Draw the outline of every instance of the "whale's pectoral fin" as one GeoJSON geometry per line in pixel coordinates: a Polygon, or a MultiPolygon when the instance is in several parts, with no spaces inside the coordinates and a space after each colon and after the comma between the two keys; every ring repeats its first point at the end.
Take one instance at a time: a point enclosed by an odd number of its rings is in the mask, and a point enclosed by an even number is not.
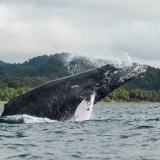
{"type": "Polygon", "coordinates": [[[95,96],[95,92],[88,90],[87,90],[80,95],[80,96],[82,99],[81,103],[79,104],[75,112],[74,116],[74,120],[77,121],[89,120],[89,119],[91,115],[94,102],[95,96]]]}

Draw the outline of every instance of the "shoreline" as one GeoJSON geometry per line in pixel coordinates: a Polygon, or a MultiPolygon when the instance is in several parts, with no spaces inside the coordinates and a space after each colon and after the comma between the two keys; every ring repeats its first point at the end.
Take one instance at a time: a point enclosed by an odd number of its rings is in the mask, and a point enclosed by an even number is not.
{"type": "Polygon", "coordinates": [[[6,101],[0,101],[0,105],[2,105],[8,102],[6,101]]]}
{"type": "Polygon", "coordinates": [[[125,104],[129,103],[127,104],[131,103],[129,104],[134,103],[141,104],[154,103],[160,103],[160,102],[156,102],[148,101],[141,101],[137,102],[131,101],[133,102],[97,102],[100,104],[125,104]]]}
{"type": "MultiPolygon", "coordinates": [[[[141,101],[137,102],[97,102],[100,104],[122,104],[133,103],[137,103],[138,105],[138,103],[142,104],[151,103],[160,103],[160,102],[156,102],[146,101],[141,101]]],[[[6,101],[0,101],[0,105],[3,105],[8,102],[6,101]]]]}

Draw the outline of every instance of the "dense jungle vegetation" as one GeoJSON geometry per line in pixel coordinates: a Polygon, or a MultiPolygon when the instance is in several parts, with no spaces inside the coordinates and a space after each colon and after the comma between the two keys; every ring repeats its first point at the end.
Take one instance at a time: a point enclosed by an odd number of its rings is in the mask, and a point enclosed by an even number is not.
{"type": "MultiPolygon", "coordinates": [[[[58,53],[53,55],[47,56],[47,55],[35,57],[23,63],[14,64],[6,63],[0,60],[0,100],[8,101],[12,98],[16,96],[20,95],[28,91],[37,86],[49,81],[76,73],[78,73],[90,69],[96,68],[102,60],[97,60],[96,64],[85,57],[76,57],[70,58],[70,53],[64,53],[58,54],[58,53]]],[[[141,79],[134,80],[113,91],[110,95],[103,99],[103,101],[111,102],[112,101],[121,101],[119,102],[128,101],[126,102],[135,101],[147,101],[160,102],[160,70],[149,66],[146,75],[141,79]]]]}

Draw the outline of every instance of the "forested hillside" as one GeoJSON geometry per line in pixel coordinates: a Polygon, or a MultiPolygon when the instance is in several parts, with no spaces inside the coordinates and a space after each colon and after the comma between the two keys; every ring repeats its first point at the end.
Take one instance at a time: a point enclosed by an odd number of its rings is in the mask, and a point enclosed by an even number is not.
{"type": "MultiPolygon", "coordinates": [[[[97,64],[91,61],[85,57],[76,57],[70,58],[70,53],[63,53],[59,54],[56,54],[48,56],[47,55],[35,57],[23,63],[13,64],[7,63],[0,61],[0,100],[8,100],[15,96],[22,94],[31,89],[48,81],[80,72],[97,67],[97,64]]],[[[126,84],[112,93],[103,100],[107,101],[114,101],[112,100],[119,101],[160,101],[160,69],[156,69],[152,67],[148,67],[147,72],[143,79],[138,79],[130,82],[126,84]]]]}

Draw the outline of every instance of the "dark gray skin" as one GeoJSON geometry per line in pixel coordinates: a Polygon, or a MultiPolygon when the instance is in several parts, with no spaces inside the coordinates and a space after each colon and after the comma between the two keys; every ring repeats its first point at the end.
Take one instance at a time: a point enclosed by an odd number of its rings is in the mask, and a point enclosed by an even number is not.
{"type": "Polygon", "coordinates": [[[47,117],[56,120],[63,121],[68,119],[74,115],[76,109],[83,99],[90,100],[90,95],[94,92],[96,96],[95,97],[94,104],[101,100],[118,87],[127,82],[138,77],[143,76],[146,71],[147,67],[145,65],[133,64],[133,66],[119,69],[116,68],[111,65],[107,65],[100,68],[95,69],[91,70],[78,74],[66,77],[49,82],[38,87],[20,96],[16,97],[12,99],[5,105],[4,110],[1,116],[17,115],[26,114],[35,116],[40,117],[47,117]]]}

